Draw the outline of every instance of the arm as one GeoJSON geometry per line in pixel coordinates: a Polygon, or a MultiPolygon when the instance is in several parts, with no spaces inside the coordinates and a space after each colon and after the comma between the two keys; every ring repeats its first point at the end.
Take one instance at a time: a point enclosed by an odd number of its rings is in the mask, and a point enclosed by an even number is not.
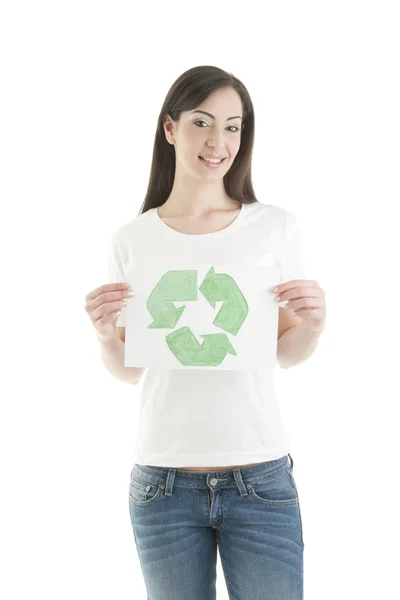
{"type": "Polygon", "coordinates": [[[318,344],[319,338],[323,330],[313,330],[306,328],[303,321],[301,321],[288,329],[279,337],[277,351],[277,361],[282,368],[287,368],[292,367],[305,361],[312,355],[318,344]]]}
{"type": "Polygon", "coordinates": [[[105,339],[100,336],[100,334],[96,333],[100,346],[100,352],[103,363],[109,372],[115,377],[121,381],[132,384],[139,383],[145,369],[144,367],[124,367],[125,343],[125,327],[117,327],[117,332],[114,338],[110,339],[105,339]]]}

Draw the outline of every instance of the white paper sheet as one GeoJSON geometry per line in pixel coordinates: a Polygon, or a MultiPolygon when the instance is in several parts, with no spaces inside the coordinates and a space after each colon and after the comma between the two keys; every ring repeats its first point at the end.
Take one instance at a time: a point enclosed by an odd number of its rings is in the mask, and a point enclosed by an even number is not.
{"type": "Polygon", "coordinates": [[[259,370],[275,364],[277,348],[278,304],[270,289],[279,282],[279,270],[273,260],[267,264],[257,265],[240,265],[196,264],[189,266],[187,262],[183,263],[164,264],[132,262],[127,269],[126,278],[135,292],[135,297],[128,300],[126,308],[125,353],[125,366],[177,369],[259,370]]]}

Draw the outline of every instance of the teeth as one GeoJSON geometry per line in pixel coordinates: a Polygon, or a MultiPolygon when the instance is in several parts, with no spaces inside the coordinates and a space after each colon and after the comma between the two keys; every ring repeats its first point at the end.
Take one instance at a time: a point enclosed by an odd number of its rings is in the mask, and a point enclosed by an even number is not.
{"type": "Polygon", "coordinates": [[[213,159],[201,157],[204,160],[208,162],[216,163],[220,163],[223,159],[213,159]]]}

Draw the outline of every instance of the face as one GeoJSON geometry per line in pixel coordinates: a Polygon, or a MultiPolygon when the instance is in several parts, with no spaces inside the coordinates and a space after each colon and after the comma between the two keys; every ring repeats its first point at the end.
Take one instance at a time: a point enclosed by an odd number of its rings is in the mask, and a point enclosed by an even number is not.
{"type": "Polygon", "coordinates": [[[164,125],[167,140],[175,146],[177,169],[183,169],[197,178],[220,179],[226,174],[233,162],[239,150],[240,145],[243,113],[241,99],[237,92],[229,87],[215,92],[193,110],[182,112],[180,120],[174,123],[167,115],[164,125]],[[223,158],[223,162],[217,167],[209,167],[199,156],[204,157],[214,155],[223,158]]]}

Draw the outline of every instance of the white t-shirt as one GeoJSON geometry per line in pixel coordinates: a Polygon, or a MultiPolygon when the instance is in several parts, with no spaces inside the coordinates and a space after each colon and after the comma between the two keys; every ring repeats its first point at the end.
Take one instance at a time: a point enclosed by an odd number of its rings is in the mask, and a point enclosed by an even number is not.
{"type": "MultiPolygon", "coordinates": [[[[140,383],[140,403],[135,440],[134,463],[168,467],[230,466],[277,459],[290,452],[289,441],[283,426],[278,402],[274,388],[273,369],[266,367],[263,371],[173,369],[159,369],[147,368],[140,383]]],[[[278,284],[294,279],[305,279],[300,233],[296,218],[292,213],[278,206],[256,202],[243,205],[238,217],[226,228],[217,232],[195,235],[177,232],[162,221],[154,207],[120,227],[111,237],[109,244],[109,282],[125,282],[125,266],[131,262],[160,256],[174,260],[182,256],[193,258],[193,263],[234,264],[245,261],[258,265],[266,255],[273,255],[280,272],[278,284]]],[[[125,326],[125,308],[117,319],[117,326],[125,326]]]]}

